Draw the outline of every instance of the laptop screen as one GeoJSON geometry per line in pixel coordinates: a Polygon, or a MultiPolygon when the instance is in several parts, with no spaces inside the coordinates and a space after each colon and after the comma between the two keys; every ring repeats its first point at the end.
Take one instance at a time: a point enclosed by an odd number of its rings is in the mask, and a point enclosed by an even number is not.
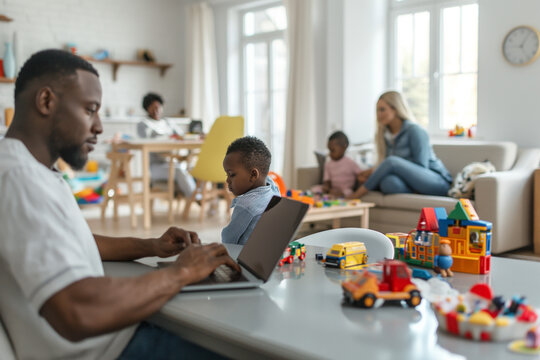
{"type": "Polygon", "coordinates": [[[261,216],[249,238],[238,257],[238,262],[243,266],[249,270],[256,276],[266,282],[277,264],[287,245],[292,240],[304,217],[307,211],[309,206],[304,203],[285,198],[274,196],[271,200],[265,211],[261,216]]]}

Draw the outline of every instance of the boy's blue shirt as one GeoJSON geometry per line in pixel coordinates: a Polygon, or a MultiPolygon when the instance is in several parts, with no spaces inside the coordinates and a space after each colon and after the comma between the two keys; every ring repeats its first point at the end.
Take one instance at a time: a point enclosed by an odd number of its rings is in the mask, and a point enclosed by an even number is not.
{"type": "Polygon", "coordinates": [[[452,182],[452,177],[440,159],[437,158],[430,144],[429,137],[426,131],[418,125],[408,120],[404,120],[400,131],[394,139],[393,143],[386,139],[386,156],[395,155],[415,163],[438,173],[448,182],[452,182]]]}
{"type": "Polygon", "coordinates": [[[271,199],[275,195],[280,196],[279,189],[270,177],[266,177],[266,185],[251,190],[233,199],[231,207],[234,208],[230,223],[223,229],[221,234],[223,243],[238,244],[244,245],[247,241],[255,226],[271,199]]]}

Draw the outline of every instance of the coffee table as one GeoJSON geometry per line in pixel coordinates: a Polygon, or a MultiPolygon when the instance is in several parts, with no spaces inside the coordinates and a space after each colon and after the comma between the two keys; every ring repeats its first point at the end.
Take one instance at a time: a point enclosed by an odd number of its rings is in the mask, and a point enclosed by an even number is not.
{"type": "Polygon", "coordinates": [[[369,224],[369,209],[375,206],[375,203],[363,202],[355,202],[343,206],[337,205],[319,208],[313,207],[309,209],[303,220],[303,223],[315,222],[325,220],[332,220],[332,224],[333,228],[339,228],[341,223],[342,218],[360,216],[360,227],[364,228],[368,228],[369,224]]]}

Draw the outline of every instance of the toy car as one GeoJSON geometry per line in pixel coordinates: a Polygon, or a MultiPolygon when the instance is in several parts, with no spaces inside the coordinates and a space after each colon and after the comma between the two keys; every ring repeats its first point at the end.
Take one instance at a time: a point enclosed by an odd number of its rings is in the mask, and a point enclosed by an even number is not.
{"type": "Polygon", "coordinates": [[[370,308],[374,306],[376,299],[393,300],[405,300],[408,306],[415,307],[420,304],[422,298],[418,289],[411,281],[411,272],[404,262],[393,260],[385,260],[383,263],[383,279],[379,282],[376,275],[366,270],[351,280],[342,282],[342,287],[344,294],[345,301],[350,304],[356,305],[366,308],[370,308]]]}
{"type": "Polygon", "coordinates": [[[347,242],[345,243],[334,244],[330,250],[327,253],[325,261],[325,265],[337,267],[341,269],[352,268],[367,264],[368,256],[364,242],[347,242]]]}
{"type": "Polygon", "coordinates": [[[292,241],[285,250],[278,264],[279,266],[283,266],[283,264],[287,263],[291,264],[294,260],[295,255],[297,257],[302,261],[305,259],[306,254],[305,245],[297,241],[292,241]]]}

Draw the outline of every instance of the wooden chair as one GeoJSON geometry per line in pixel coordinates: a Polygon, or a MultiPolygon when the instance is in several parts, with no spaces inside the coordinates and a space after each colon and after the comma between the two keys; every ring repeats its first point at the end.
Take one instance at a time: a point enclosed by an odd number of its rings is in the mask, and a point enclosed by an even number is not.
{"type": "MultiPolygon", "coordinates": [[[[113,200],[113,219],[118,220],[118,207],[120,203],[128,203],[130,208],[131,226],[136,228],[137,224],[135,210],[135,203],[142,203],[142,193],[134,193],[134,184],[142,181],[142,177],[133,177],[131,174],[131,161],[134,155],[130,153],[117,151],[113,144],[113,150],[107,154],[107,158],[111,160],[111,164],[109,178],[103,189],[103,201],[101,207],[101,218],[104,219],[106,211],[109,201],[113,200]],[[122,183],[127,186],[127,194],[121,194],[119,190],[122,183]]],[[[174,159],[172,155],[169,158],[169,171],[166,190],[153,189],[150,194],[152,202],[157,198],[169,201],[168,218],[172,224],[173,216],[174,184],[175,171],[174,173],[174,159]]]]}
{"type": "Polygon", "coordinates": [[[184,219],[188,218],[191,205],[195,202],[199,202],[201,211],[200,210],[199,221],[202,221],[205,215],[205,208],[207,203],[211,200],[217,200],[221,195],[226,201],[228,206],[227,211],[230,216],[230,207],[233,196],[228,190],[226,185],[219,189],[217,185],[226,183],[226,175],[223,169],[222,163],[226,153],[227,147],[235,140],[243,136],[244,132],[244,119],[240,116],[235,117],[221,116],[215,122],[207,135],[198,155],[197,161],[194,167],[191,171],[192,176],[196,179],[197,186],[190,199],[186,199],[186,204],[184,210],[184,219]]]}

